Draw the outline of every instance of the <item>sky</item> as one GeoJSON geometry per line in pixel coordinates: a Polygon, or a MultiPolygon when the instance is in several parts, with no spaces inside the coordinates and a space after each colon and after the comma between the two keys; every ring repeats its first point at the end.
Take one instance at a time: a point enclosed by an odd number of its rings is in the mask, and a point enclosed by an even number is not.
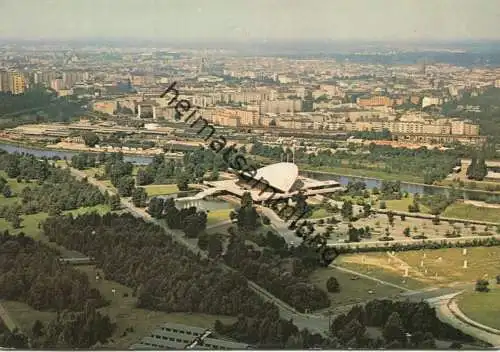
{"type": "Polygon", "coordinates": [[[0,39],[59,39],[124,38],[159,39],[177,41],[224,40],[232,41],[251,40],[360,40],[395,41],[500,39],[500,1],[496,0],[0,0],[0,39]]]}

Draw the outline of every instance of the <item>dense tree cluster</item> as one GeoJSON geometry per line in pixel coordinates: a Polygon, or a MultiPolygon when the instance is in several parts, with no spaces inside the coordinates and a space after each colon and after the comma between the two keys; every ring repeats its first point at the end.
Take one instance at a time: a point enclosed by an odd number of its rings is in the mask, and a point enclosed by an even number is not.
{"type": "Polygon", "coordinates": [[[296,258],[291,258],[283,259],[266,249],[262,251],[252,249],[252,247],[245,244],[243,237],[239,236],[233,236],[230,240],[224,258],[226,263],[230,266],[239,270],[244,276],[260,285],[271,292],[271,293],[302,312],[307,310],[311,311],[328,307],[330,303],[326,292],[318,288],[309,282],[307,278],[311,268],[304,265],[303,260],[296,258]]]}
{"type": "Polygon", "coordinates": [[[88,168],[92,168],[96,166],[97,158],[95,154],[91,153],[82,152],[76,154],[72,156],[71,161],[71,166],[79,170],[83,170],[88,168]]]}
{"type": "Polygon", "coordinates": [[[391,140],[392,136],[391,132],[387,129],[383,129],[381,132],[373,131],[356,131],[349,133],[349,136],[354,136],[352,137],[356,138],[371,140],[391,140]]]}
{"type": "MultiPolygon", "coordinates": [[[[0,216],[11,222],[14,228],[18,228],[21,222],[20,214],[34,214],[45,210],[54,216],[62,211],[88,206],[94,206],[105,202],[105,198],[96,187],[84,181],[79,181],[73,178],[68,170],[58,168],[50,164],[47,159],[39,159],[32,155],[16,154],[9,154],[2,151],[0,155],[0,170],[4,170],[9,177],[16,178],[18,182],[24,182],[38,181],[27,186],[18,194],[14,194],[9,190],[9,196],[17,196],[22,201],[12,205],[0,207],[0,216]]],[[[6,180],[1,179],[0,184],[6,184],[6,180]]]]}
{"type": "Polygon", "coordinates": [[[342,247],[337,248],[337,254],[372,252],[401,251],[411,251],[425,249],[457,248],[480,247],[489,247],[500,246],[500,240],[493,237],[489,237],[487,238],[477,238],[470,240],[465,240],[458,242],[449,242],[445,240],[438,241],[430,241],[414,243],[398,244],[399,243],[391,244],[388,243],[384,246],[370,246],[362,247],[358,246],[342,247]]]}
{"type": "MultiPolygon", "coordinates": [[[[461,155],[457,151],[451,150],[444,151],[436,150],[429,150],[424,147],[418,149],[412,150],[404,148],[394,148],[390,146],[379,146],[372,144],[368,149],[369,153],[354,153],[347,151],[340,151],[338,150],[334,153],[330,151],[321,151],[316,154],[306,153],[303,148],[298,148],[295,152],[295,159],[297,163],[307,164],[317,167],[323,166],[342,167],[377,170],[393,174],[403,174],[416,176],[421,178],[424,183],[431,184],[435,181],[445,178],[448,174],[452,172],[453,167],[457,165],[458,159],[461,155]]],[[[266,146],[258,142],[253,145],[252,154],[263,156],[279,161],[284,153],[282,147],[278,146],[266,146]]]]}
{"type": "Polygon", "coordinates": [[[149,203],[147,211],[151,216],[157,219],[164,219],[168,227],[172,229],[179,229],[184,231],[187,237],[193,238],[196,237],[206,229],[207,219],[207,214],[203,211],[197,211],[196,207],[185,208],[180,210],[176,208],[174,199],[170,198],[165,199],[158,197],[154,197],[149,203]]]}
{"type": "Polygon", "coordinates": [[[98,344],[106,343],[108,339],[116,328],[116,324],[111,322],[109,316],[101,314],[93,305],[87,304],[81,311],[77,312],[64,311],[46,325],[39,321],[35,321],[33,325],[31,334],[32,336],[31,340],[33,348],[42,349],[60,349],[69,350],[90,348],[98,344]]]}
{"type": "Polygon", "coordinates": [[[308,349],[316,347],[330,347],[327,342],[320,335],[311,333],[307,330],[300,331],[291,321],[282,320],[277,316],[268,313],[266,314],[261,314],[255,318],[251,318],[244,316],[239,316],[235,323],[226,325],[217,320],[213,329],[219,334],[229,336],[239,341],[243,341],[260,349],[308,349]]]}
{"type": "Polygon", "coordinates": [[[96,214],[81,215],[74,219],[67,217],[56,217],[47,219],[43,226],[43,231],[50,239],[67,248],[84,253],[95,258],[99,267],[103,270],[107,278],[136,289],[139,307],[168,312],[198,312],[212,314],[253,316],[262,306],[261,300],[249,290],[246,279],[239,274],[224,272],[214,264],[200,259],[183,246],[174,242],[170,236],[166,235],[161,227],[136,218],[129,214],[120,215],[108,214],[102,217],[96,214]]]}
{"type": "Polygon", "coordinates": [[[471,162],[466,171],[467,178],[470,179],[474,180],[481,181],[485,178],[488,172],[484,157],[478,159],[474,157],[475,158],[472,158],[471,162]]]}
{"type": "Polygon", "coordinates": [[[8,330],[6,326],[3,324],[0,318],[0,347],[18,349],[29,349],[28,337],[24,334],[21,333],[16,329],[12,332],[8,330]]]}
{"type": "Polygon", "coordinates": [[[339,315],[332,323],[332,334],[344,344],[349,347],[356,348],[388,348],[392,349],[403,348],[424,349],[435,348],[435,339],[449,340],[465,342],[474,342],[473,338],[442,322],[437,318],[435,310],[425,302],[417,303],[406,301],[375,300],[367,303],[364,307],[358,306],[354,307],[346,314],[339,315]],[[379,339],[373,340],[367,336],[366,330],[368,326],[382,328],[383,340],[379,339]]]}
{"type": "Polygon", "coordinates": [[[76,180],[70,173],[69,170],[64,170],[52,168],[49,175],[42,184],[36,187],[32,187],[28,186],[23,189],[20,195],[23,206],[23,212],[27,214],[32,214],[47,210],[51,215],[56,215],[63,211],[102,204],[105,202],[105,198],[97,188],[88,182],[76,180]]]}
{"type": "Polygon", "coordinates": [[[82,116],[86,111],[84,99],[80,99],[73,96],[57,97],[55,92],[40,87],[36,87],[25,92],[19,95],[13,95],[9,93],[0,93],[0,127],[5,128],[11,128],[22,124],[31,123],[35,123],[63,121],[70,121],[73,117],[82,116]]]}
{"type": "Polygon", "coordinates": [[[253,201],[250,192],[245,192],[242,197],[240,203],[241,207],[237,209],[230,214],[231,219],[236,221],[239,230],[244,231],[253,231],[257,229],[261,224],[260,218],[255,206],[253,206],[253,201]]]}
{"type": "Polygon", "coordinates": [[[214,152],[213,150],[200,148],[190,152],[185,153],[182,161],[178,161],[165,159],[164,155],[156,155],[150,164],[145,167],[139,169],[136,178],[138,185],[161,184],[169,184],[176,183],[181,191],[188,191],[188,184],[192,182],[200,182],[208,171],[212,171],[208,178],[215,181],[218,177],[218,171],[227,169],[227,164],[220,154],[214,152]]]}
{"type": "Polygon", "coordinates": [[[317,334],[313,334],[306,330],[299,331],[291,321],[272,319],[269,314],[252,318],[240,316],[235,323],[226,325],[216,320],[215,332],[232,337],[240,341],[244,341],[259,348],[276,349],[309,349],[313,348],[338,349],[436,349],[435,339],[450,341],[450,348],[461,343],[470,343],[475,342],[473,338],[440,321],[437,317],[434,309],[429,307],[427,303],[394,302],[389,300],[375,300],[367,303],[365,307],[357,306],[353,307],[347,314],[341,314],[334,319],[331,325],[331,336],[324,338],[317,334]],[[367,330],[368,326],[380,329],[382,333],[380,337],[376,337],[367,330]]]}
{"type": "Polygon", "coordinates": [[[95,306],[102,306],[105,302],[97,290],[91,289],[86,275],[59,261],[58,253],[46,246],[22,235],[10,236],[7,231],[0,236],[0,298],[8,300],[15,300],[27,303],[34,308],[40,310],[49,310],[62,311],[66,309],[74,311],[82,310],[85,305],[90,302],[95,306]]]}
{"type": "Polygon", "coordinates": [[[100,140],[100,139],[96,133],[92,132],[87,132],[83,134],[82,137],[86,146],[93,147],[98,144],[99,144],[100,140]]]}

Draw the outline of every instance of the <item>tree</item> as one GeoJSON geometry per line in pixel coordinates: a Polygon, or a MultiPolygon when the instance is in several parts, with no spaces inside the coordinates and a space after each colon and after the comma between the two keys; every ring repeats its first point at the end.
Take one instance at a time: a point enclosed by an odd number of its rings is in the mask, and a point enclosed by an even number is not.
{"type": "Polygon", "coordinates": [[[162,217],[164,208],[164,202],[163,198],[155,197],[150,200],[147,211],[152,217],[158,219],[162,217]]]}
{"type": "Polygon", "coordinates": [[[406,237],[410,237],[411,234],[410,227],[406,227],[403,232],[403,233],[406,237]]]}
{"type": "Polygon", "coordinates": [[[100,141],[100,140],[96,133],[90,132],[82,134],[82,137],[86,146],[93,147],[99,143],[100,141]]]}
{"type": "Polygon", "coordinates": [[[388,211],[387,214],[388,220],[390,225],[393,226],[394,226],[394,213],[392,211],[388,211]]]}
{"type": "Polygon", "coordinates": [[[121,208],[121,200],[119,195],[118,194],[114,194],[114,195],[109,196],[108,200],[108,204],[110,207],[112,211],[117,210],[121,208]]]}
{"type": "Polygon", "coordinates": [[[154,175],[153,175],[146,169],[142,168],[138,170],[136,177],[137,184],[142,186],[144,185],[148,185],[154,182],[154,175]]]}
{"type": "Polygon", "coordinates": [[[2,192],[5,198],[10,198],[12,195],[12,191],[10,185],[6,184],[5,185],[3,188],[2,192]]]}
{"type": "Polygon", "coordinates": [[[200,233],[206,229],[207,217],[206,212],[199,212],[188,216],[183,220],[183,224],[184,228],[183,229],[187,237],[192,238],[197,237],[200,233]]]}
{"type": "Polygon", "coordinates": [[[342,206],[341,213],[342,217],[346,219],[351,219],[353,215],[353,205],[351,201],[345,201],[342,206]]]}
{"type": "Polygon", "coordinates": [[[186,175],[182,174],[183,175],[180,175],[177,181],[177,186],[180,191],[187,191],[189,188],[189,179],[186,175]]]}
{"type": "Polygon", "coordinates": [[[384,327],[383,332],[384,339],[389,343],[394,341],[398,341],[404,345],[407,339],[400,316],[397,312],[393,312],[389,317],[384,327]]]}
{"type": "Polygon", "coordinates": [[[208,251],[208,256],[211,258],[215,258],[219,257],[222,253],[223,249],[221,240],[215,235],[213,235],[209,237],[207,249],[208,251]]]}
{"type": "Polygon", "coordinates": [[[332,276],[327,280],[326,285],[328,292],[333,293],[339,292],[340,290],[340,286],[337,279],[336,278],[332,276]]]}
{"type": "Polygon", "coordinates": [[[36,338],[38,338],[42,336],[43,334],[44,327],[43,323],[39,320],[37,319],[34,323],[32,327],[32,335],[36,338]]]}
{"type": "Polygon", "coordinates": [[[488,284],[489,286],[489,282],[488,280],[480,279],[476,281],[475,287],[475,291],[480,292],[487,292],[489,291],[488,284]]]}
{"type": "Polygon", "coordinates": [[[366,203],[363,206],[363,213],[365,217],[369,217],[371,213],[371,208],[370,204],[366,203]]]}
{"type": "Polygon", "coordinates": [[[146,206],[147,198],[147,193],[144,188],[140,187],[138,187],[133,190],[132,195],[132,201],[135,207],[144,207],[146,206]]]}
{"type": "Polygon", "coordinates": [[[117,185],[116,185],[119,195],[123,197],[127,197],[131,196],[133,191],[135,187],[135,181],[132,176],[122,176],[118,181],[117,185]]]}
{"type": "Polygon", "coordinates": [[[253,200],[250,192],[244,192],[241,199],[240,204],[242,208],[247,207],[251,207],[253,204],[253,200]]]}
{"type": "Polygon", "coordinates": [[[482,181],[486,176],[488,172],[486,164],[484,158],[480,158],[477,163],[475,170],[474,179],[480,181],[482,181]]]}

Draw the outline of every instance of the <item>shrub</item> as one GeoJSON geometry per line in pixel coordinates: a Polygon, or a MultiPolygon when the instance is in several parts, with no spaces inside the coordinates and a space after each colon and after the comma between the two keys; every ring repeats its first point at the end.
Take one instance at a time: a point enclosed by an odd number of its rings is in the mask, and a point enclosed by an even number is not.
{"type": "Polygon", "coordinates": [[[332,276],[332,277],[329,278],[326,283],[327,291],[331,293],[335,293],[340,291],[340,286],[336,278],[332,276]]]}

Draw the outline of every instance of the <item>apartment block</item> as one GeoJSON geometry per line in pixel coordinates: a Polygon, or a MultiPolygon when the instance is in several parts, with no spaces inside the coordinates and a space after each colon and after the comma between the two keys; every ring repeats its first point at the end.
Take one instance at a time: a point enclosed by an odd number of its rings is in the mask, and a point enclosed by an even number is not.
{"type": "Polygon", "coordinates": [[[370,97],[361,97],[357,98],[357,104],[361,106],[367,107],[372,106],[393,106],[395,101],[391,98],[386,96],[372,96],[370,97]]]}
{"type": "Polygon", "coordinates": [[[5,92],[9,92],[15,95],[24,93],[26,89],[27,83],[25,78],[23,74],[19,72],[13,71],[0,71],[0,91],[5,92]]]}
{"type": "Polygon", "coordinates": [[[302,111],[302,100],[282,99],[284,100],[272,100],[262,101],[260,105],[260,109],[262,113],[273,113],[277,114],[290,113],[298,112],[302,111]]]}
{"type": "Polygon", "coordinates": [[[219,125],[236,127],[243,126],[260,126],[260,121],[259,112],[254,110],[233,109],[225,108],[220,108],[213,111],[211,119],[213,124],[219,125]]]}

